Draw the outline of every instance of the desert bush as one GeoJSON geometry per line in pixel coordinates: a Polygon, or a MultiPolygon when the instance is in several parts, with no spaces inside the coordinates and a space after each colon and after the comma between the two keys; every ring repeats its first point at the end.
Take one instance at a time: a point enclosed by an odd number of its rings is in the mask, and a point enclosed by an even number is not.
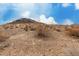
{"type": "Polygon", "coordinates": [[[70,28],[72,29],[67,29],[67,33],[71,36],[75,37],[79,37],[79,28],[70,28]]]}
{"type": "Polygon", "coordinates": [[[32,23],[30,27],[29,27],[31,31],[35,31],[37,27],[37,25],[33,24],[32,23]]]}
{"type": "Polygon", "coordinates": [[[15,28],[14,27],[11,23],[10,28],[11,29],[15,28]]]}
{"type": "Polygon", "coordinates": [[[68,31],[72,29],[73,27],[69,25],[66,25],[65,27],[65,31],[68,31]]]}
{"type": "Polygon", "coordinates": [[[61,32],[61,30],[57,28],[56,30],[57,32],[61,32]]]}
{"type": "Polygon", "coordinates": [[[9,25],[5,25],[4,27],[3,25],[4,29],[8,29],[9,27],[9,25]]]}
{"type": "Polygon", "coordinates": [[[20,24],[20,27],[19,28],[23,29],[27,26],[24,24],[20,24]]]}
{"type": "Polygon", "coordinates": [[[37,25],[32,25],[34,24],[30,25],[31,24],[25,26],[27,27],[24,27],[24,30],[27,31],[35,31],[37,27],[37,25]]]}
{"type": "Polygon", "coordinates": [[[8,33],[4,31],[0,31],[0,50],[2,50],[7,47],[10,45],[6,42],[9,37],[8,33]]]}
{"type": "Polygon", "coordinates": [[[0,31],[0,42],[4,42],[5,40],[9,38],[9,34],[8,33],[4,31],[0,31]]]}
{"type": "Polygon", "coordinates": [[[27,26],[23,29],[26,31],[28,31],[28,26],[27,26]]]}
{"type": "Polygon", "coordinates": [[[0,37],[0,42],[4,42],[5,41],[7,37],[1,36],[0,37]]]}
{"type": "Polygon", "coordinates": [[[50,35],[50,28],[47,26],[43,24],[39,25],[38,25],[37,29],[36,29],[38,37],[49,37],[50,35]]]}
{"type": "Polygon", "coordinates": [[[9,47],[9,43],[7,42],[4,42],[0,43],[0,50],[4,50],[4,48],[9,47]]]}
{"type": "Polygon", "coordinates": [[[34,31],[37,29],[34,27],[33,27],[29,30],[34,31]]]}

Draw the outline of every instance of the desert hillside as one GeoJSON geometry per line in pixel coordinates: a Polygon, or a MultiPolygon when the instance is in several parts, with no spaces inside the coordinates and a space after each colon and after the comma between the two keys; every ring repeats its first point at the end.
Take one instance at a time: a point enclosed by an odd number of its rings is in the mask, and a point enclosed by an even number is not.
{"type": "Polygon", "coordinates": [[[27,55],[32,56],[53,56],[51,55],[56,56],[61,56],[65,55],[67,56],[71,55],[75,56],[79,55],[79,25],[49,25],[37,22],[33,20],[24,18],[22,18],[20,19],[15,21],[4,25],[0,25],[0,55],[6,55],[19,56],[17,55],[22,56],[29,56],[27,55]]]}

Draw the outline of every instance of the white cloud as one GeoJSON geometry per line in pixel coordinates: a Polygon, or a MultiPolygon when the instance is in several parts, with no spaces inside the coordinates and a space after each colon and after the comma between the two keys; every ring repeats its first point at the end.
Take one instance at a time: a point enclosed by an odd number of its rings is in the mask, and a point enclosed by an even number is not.
{"type": "Polygon", "coordinates": [[[67,3],[63,3],[62,5],[63,7],[67,7],[71,4],[67,3]]]}
{"type": "Polygon", "coordinates": [[[41,15],[39,21],[41,22],[45,22],[46,20],[46,19],[45,15],[41,15]]]}
{"type": "Polygon", "coordinates": [[[46,20],[48,20],[48,24],[57,24],[57,23],[53,17],[50,17],[46,20]]]}
{"type": "Polygon", "coordinates": [[[23,18],[30,18],[30,11],[26,11],[22,13],[21,16],[23,18]]]}
{"type": "Polygon", "coordinates": [[[71,19],[66,19],[63,24],[64,25],[70,25],[74,24],[73,21],[69,20],[71,19]]]}
{"type": "Polygon", "coordinates": [[[75,9],[79,9],[79,3],[75,3],[75,9]]]}
{"type": "Polygon", "coordinates": [[[47,24],[57,24],[53,17],[46,18],[46,16],[44,15],[40,15],[39,23],[40,22],[47,24]]]}

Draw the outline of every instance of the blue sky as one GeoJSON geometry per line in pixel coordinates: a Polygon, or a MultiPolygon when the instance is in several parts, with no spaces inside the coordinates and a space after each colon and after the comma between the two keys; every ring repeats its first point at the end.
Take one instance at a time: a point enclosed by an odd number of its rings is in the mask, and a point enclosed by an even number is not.
{"type": "Polygon", "coordinates": [[[79,4],[69,3],[44,3],[46,4],[38,3],[34,4],[36,3],[29,3],[23,4],[19,3],[15,4],[17,3],[1,3],[0,6],[0,24],[5,24],[12,21],[16,20],[20,18],[30,18],[35,20],[41,22],[48,24],[70,24],[68,25],[73,24],[79,24],[79,4]]]}

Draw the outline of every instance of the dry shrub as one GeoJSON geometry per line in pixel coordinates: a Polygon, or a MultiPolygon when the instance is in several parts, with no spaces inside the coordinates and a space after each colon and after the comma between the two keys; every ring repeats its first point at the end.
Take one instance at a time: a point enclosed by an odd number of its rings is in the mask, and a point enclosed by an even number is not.
{"type": "Polygon", "coordinates": [[[41,37],[39,38],[44,37],[49,37],[50,35],[50,29],[47,25],[41,24],[39,25],[38,25],[37,29],[36,29],[38,37],[41,37]]]}
{"type": "Polygon", "coordinates": [[[19,24],[18,28],[24,29],[26,26],[25,24],[19,24]]]}
{"type": "Polygon", "coordinates": [[[9,27],[10,26],[6,25],[2,27],[4,27],[4,29],[8,29],[9,27]]]}
{"type": "Polygon", "coordinates": [[[9,37],[7,33],[0,31],[0,50],[2,50],[7,47],[9,46],[8,42],[6,42],[9,37]]]}
{"type": "Polygon", "coordinates": [[[23,29],[26,31],[28,31],[28,26],[27,26],[23,29]]]}
{"type": "Polygon", "coordinates": [[[36,29],[37,28],[33,27],[29,29],[32,31],[35,31],[36,29]]]}
{"type": "Polygon", "coordinates": [[[58,32],[61,32],[61,29],[59,28],[54,29],[58,32]]]}
{"type": "Polygon", "coordinates": [[[4,42],[8,37],[9,39],[9,36],[7,32],[1,31],[0,32],[0,42],[4,42]]]}
{"type": "Polygon", "coordinates": [[[7,42],[3,42],[1,43],[0,44],[0,49],[1,51],[5,49],[7,47],[9,47],[9,43],[7,42]]]}
{"type": "Polygon", "coordinates": [[[3,50],[7,47],[9,47],[9,43],[7,41],[6,43],[6,39],[5,41],[6,37],[2,37],[2,39],[0,36],[0,51],[3,50]]]}
{"type": "Polygon", "coordinates": [[[26,31],[35,31],[37,27],[38,26],[33,24],[31,25],[29,24],[25,26],[24,29],[26,31]]]}
{"type": "Polygon", "coordinates": [[[9,28],[12,29],[14,28],[13,24],[11,24],[9,28]]]}
{"type": "Polygon", "coordinates": [[[35,24],[33,24],[29,27],[31,31],[36,31],[37,25],[35,24]]]}
{"type": "Polygon", "coordinates": [[[67,33],[71,36],[75,37],[79,37],[79,28],[70,28],[72,29],[67,29],[67,33]]]}
{"type": "Polygon", "coordinates": [[[1,36],[0,37],[0,42],[4,42],[7,37],[1,36]]]}

